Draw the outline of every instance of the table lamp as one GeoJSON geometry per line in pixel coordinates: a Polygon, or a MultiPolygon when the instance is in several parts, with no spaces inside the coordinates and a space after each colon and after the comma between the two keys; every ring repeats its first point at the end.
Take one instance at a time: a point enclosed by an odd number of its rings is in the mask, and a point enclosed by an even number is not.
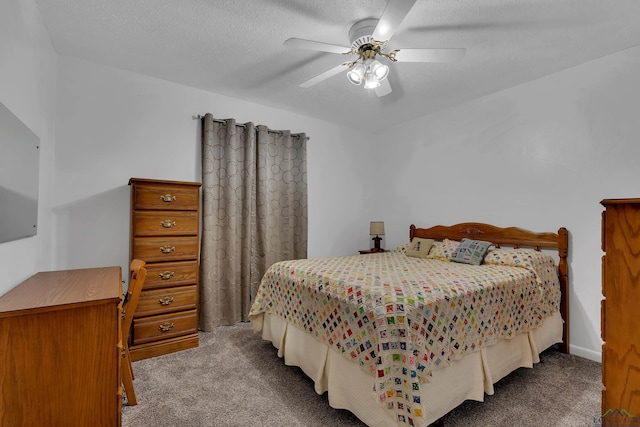
{"type": "Polygon", "coordinates": [[[384,221],[371,221],[370,224],[370,235],[376,235],[372,239],[374,242],[374,251],[383,251],[380,245],[382,238],[378,236],[385,234],[384,227],[384,221]]]}

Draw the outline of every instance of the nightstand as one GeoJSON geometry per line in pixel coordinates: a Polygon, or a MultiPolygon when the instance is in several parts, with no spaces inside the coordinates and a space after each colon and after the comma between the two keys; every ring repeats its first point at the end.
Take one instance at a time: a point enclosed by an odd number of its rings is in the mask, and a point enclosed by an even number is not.
{"type": "Polygon", "coordinates": [[[359,250],[359,253],[362,254],[370,254],[384,252],[386,251],[383,249],[377,249],[373,248],[371,249],[363,250],[359,250]]]}

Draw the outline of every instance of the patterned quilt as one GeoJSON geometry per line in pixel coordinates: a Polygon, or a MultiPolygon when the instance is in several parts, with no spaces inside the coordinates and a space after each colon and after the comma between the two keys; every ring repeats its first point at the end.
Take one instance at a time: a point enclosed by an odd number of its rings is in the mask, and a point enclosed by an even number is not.
{"type": "Polygon", "coordinates": [[[373,388],[378,401],[402,424],[414,425],[424,412],[419,385],[428,380],[432,371],[449,365],[451,361],[503,339],[507,339],[536,327],[559,307],[560,295],[556,267],[551,257],[535,251],[498,249],[490,258],[493,265],[476,266],[438,260],[408,257],[401,252],[385,252],[376,254],[277,262],[265,274],[251,310],[250,318],[264,312],[276,315],[306,331],[355,362],[372,375],[373,388]]]}

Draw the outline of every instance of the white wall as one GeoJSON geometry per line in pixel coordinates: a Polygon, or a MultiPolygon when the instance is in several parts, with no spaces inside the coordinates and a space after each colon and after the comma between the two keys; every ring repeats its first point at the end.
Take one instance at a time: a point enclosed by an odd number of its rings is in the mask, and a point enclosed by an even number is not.
{"type": "Polygon", "coordinates": [[[33,1],[3,0],[0,4],[0,101],[40,138],[39,202],[38,227],[37,236],[0,244],[0,296],[37,271],[48,270],[52,268],[51,225],[51,199],[53,176],[52,163],[54,144],[55,119],[54,112],[56,91],[57,59],[38,9],[33,1]]]}
{"type": "Polygon", "coordinates": [[[640,169],[637,165],[640,154],[640,83],[640,47],[635,47],[540,79],[408,122],[377,135],[378,155],[388,172],[380,180],[379,205],[385,207],[384,217],[389,246],[408,241],[408,224],[414,223],[418,226],[446,225],[466,221],[486,222],[501,226],[517,226],[536,231],[556,230],[563,225],[570,231],[570,319],[572,352],[596,360],[600,359],[601,239],[601,199],[639,196],[640,169]]]}
{"type": "Polygon", "coordinates": [[[53,210],[55,229],[55,267],[60,269],[108,265],[127,267],[129,232],[129,177],[192,181],[200,181],[200,152],[201,122],[193,117],[210,112],[217,118],[235,117],[239,122],[251,121],[277,129],[289,129],[295,132],[306,132],[308,137],[309,251],[311,257],[351,254],[368,245],[367,189],[369,185],[367,178],[374,153],[367,147],[368,141],[358,132],[321,121],[176,84],[75,59],[61,56],[59,60],[59,87],[55,161],[55,199],[53,210]]]}

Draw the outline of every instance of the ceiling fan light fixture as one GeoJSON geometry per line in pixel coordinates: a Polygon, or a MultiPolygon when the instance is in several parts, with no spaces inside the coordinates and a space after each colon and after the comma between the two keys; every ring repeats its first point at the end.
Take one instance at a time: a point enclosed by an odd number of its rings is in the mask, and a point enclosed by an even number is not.
{"type": "Polygon", "coordinates": [[[360,85],[365,78],[366,68],[363,64],[357,62],[347,73],[347,77],[349,81],[355,85],[360,85]]]}
{"type": "Polygon", "coordinates": [[[345,70],[349,81],[355,85],[363,84],[366,89],[376,89],[375,93],[379,98],[390,94],[392,90],[388,76],[390,68],[375,59],[384,57],[391,62],[413,62],[417,63],[432,62],[451,62],[464,56],[466,49],[462,48],[397,48],[387,52],[388,44],[393,35],[412,9],[417,0],[386,0],[386,5],[380,18],[369,18],[355,22],[349,31],[350,47],[342,46],[311,40],[291,38],[283,42],[288,46],[346,55],[357,55],[356,59],[351,62],[345,62],[322,73],[300,84],[301,87],[310,87],[335,75],[345,70]]]}
{"type": "Polygon", "coordinates": [[[374,89],[380,86],[381,85],[380,81],[373,79],[366,79],[365,81],[364,88],[367,89],[374,89]]]}
{"type": "Polygon", "coordinates": [[[376,78],[370,70],[367,70],[369,71],[365,74],[364,87],[366,89],[374,89],[380,86],[381,85],[381,81],[376,78]]]}
{"type": "Polygon", "coordinates": [[[364,89],[374,89],[380,86],[382,81],[387,77],[389,70],[387,66],[381,63],[377,60],[372,58],[368,58],[364,60],[364,66],[365,70],[364,77],[364,89]]]}
{"type": "Polygon", "coordinates": [[[369,66],[371,72],[375,79],[376,79],[380,82],[382,81],[388,76],[389,72],[389,67],[376,60],[374,60],[369,66]]]}

